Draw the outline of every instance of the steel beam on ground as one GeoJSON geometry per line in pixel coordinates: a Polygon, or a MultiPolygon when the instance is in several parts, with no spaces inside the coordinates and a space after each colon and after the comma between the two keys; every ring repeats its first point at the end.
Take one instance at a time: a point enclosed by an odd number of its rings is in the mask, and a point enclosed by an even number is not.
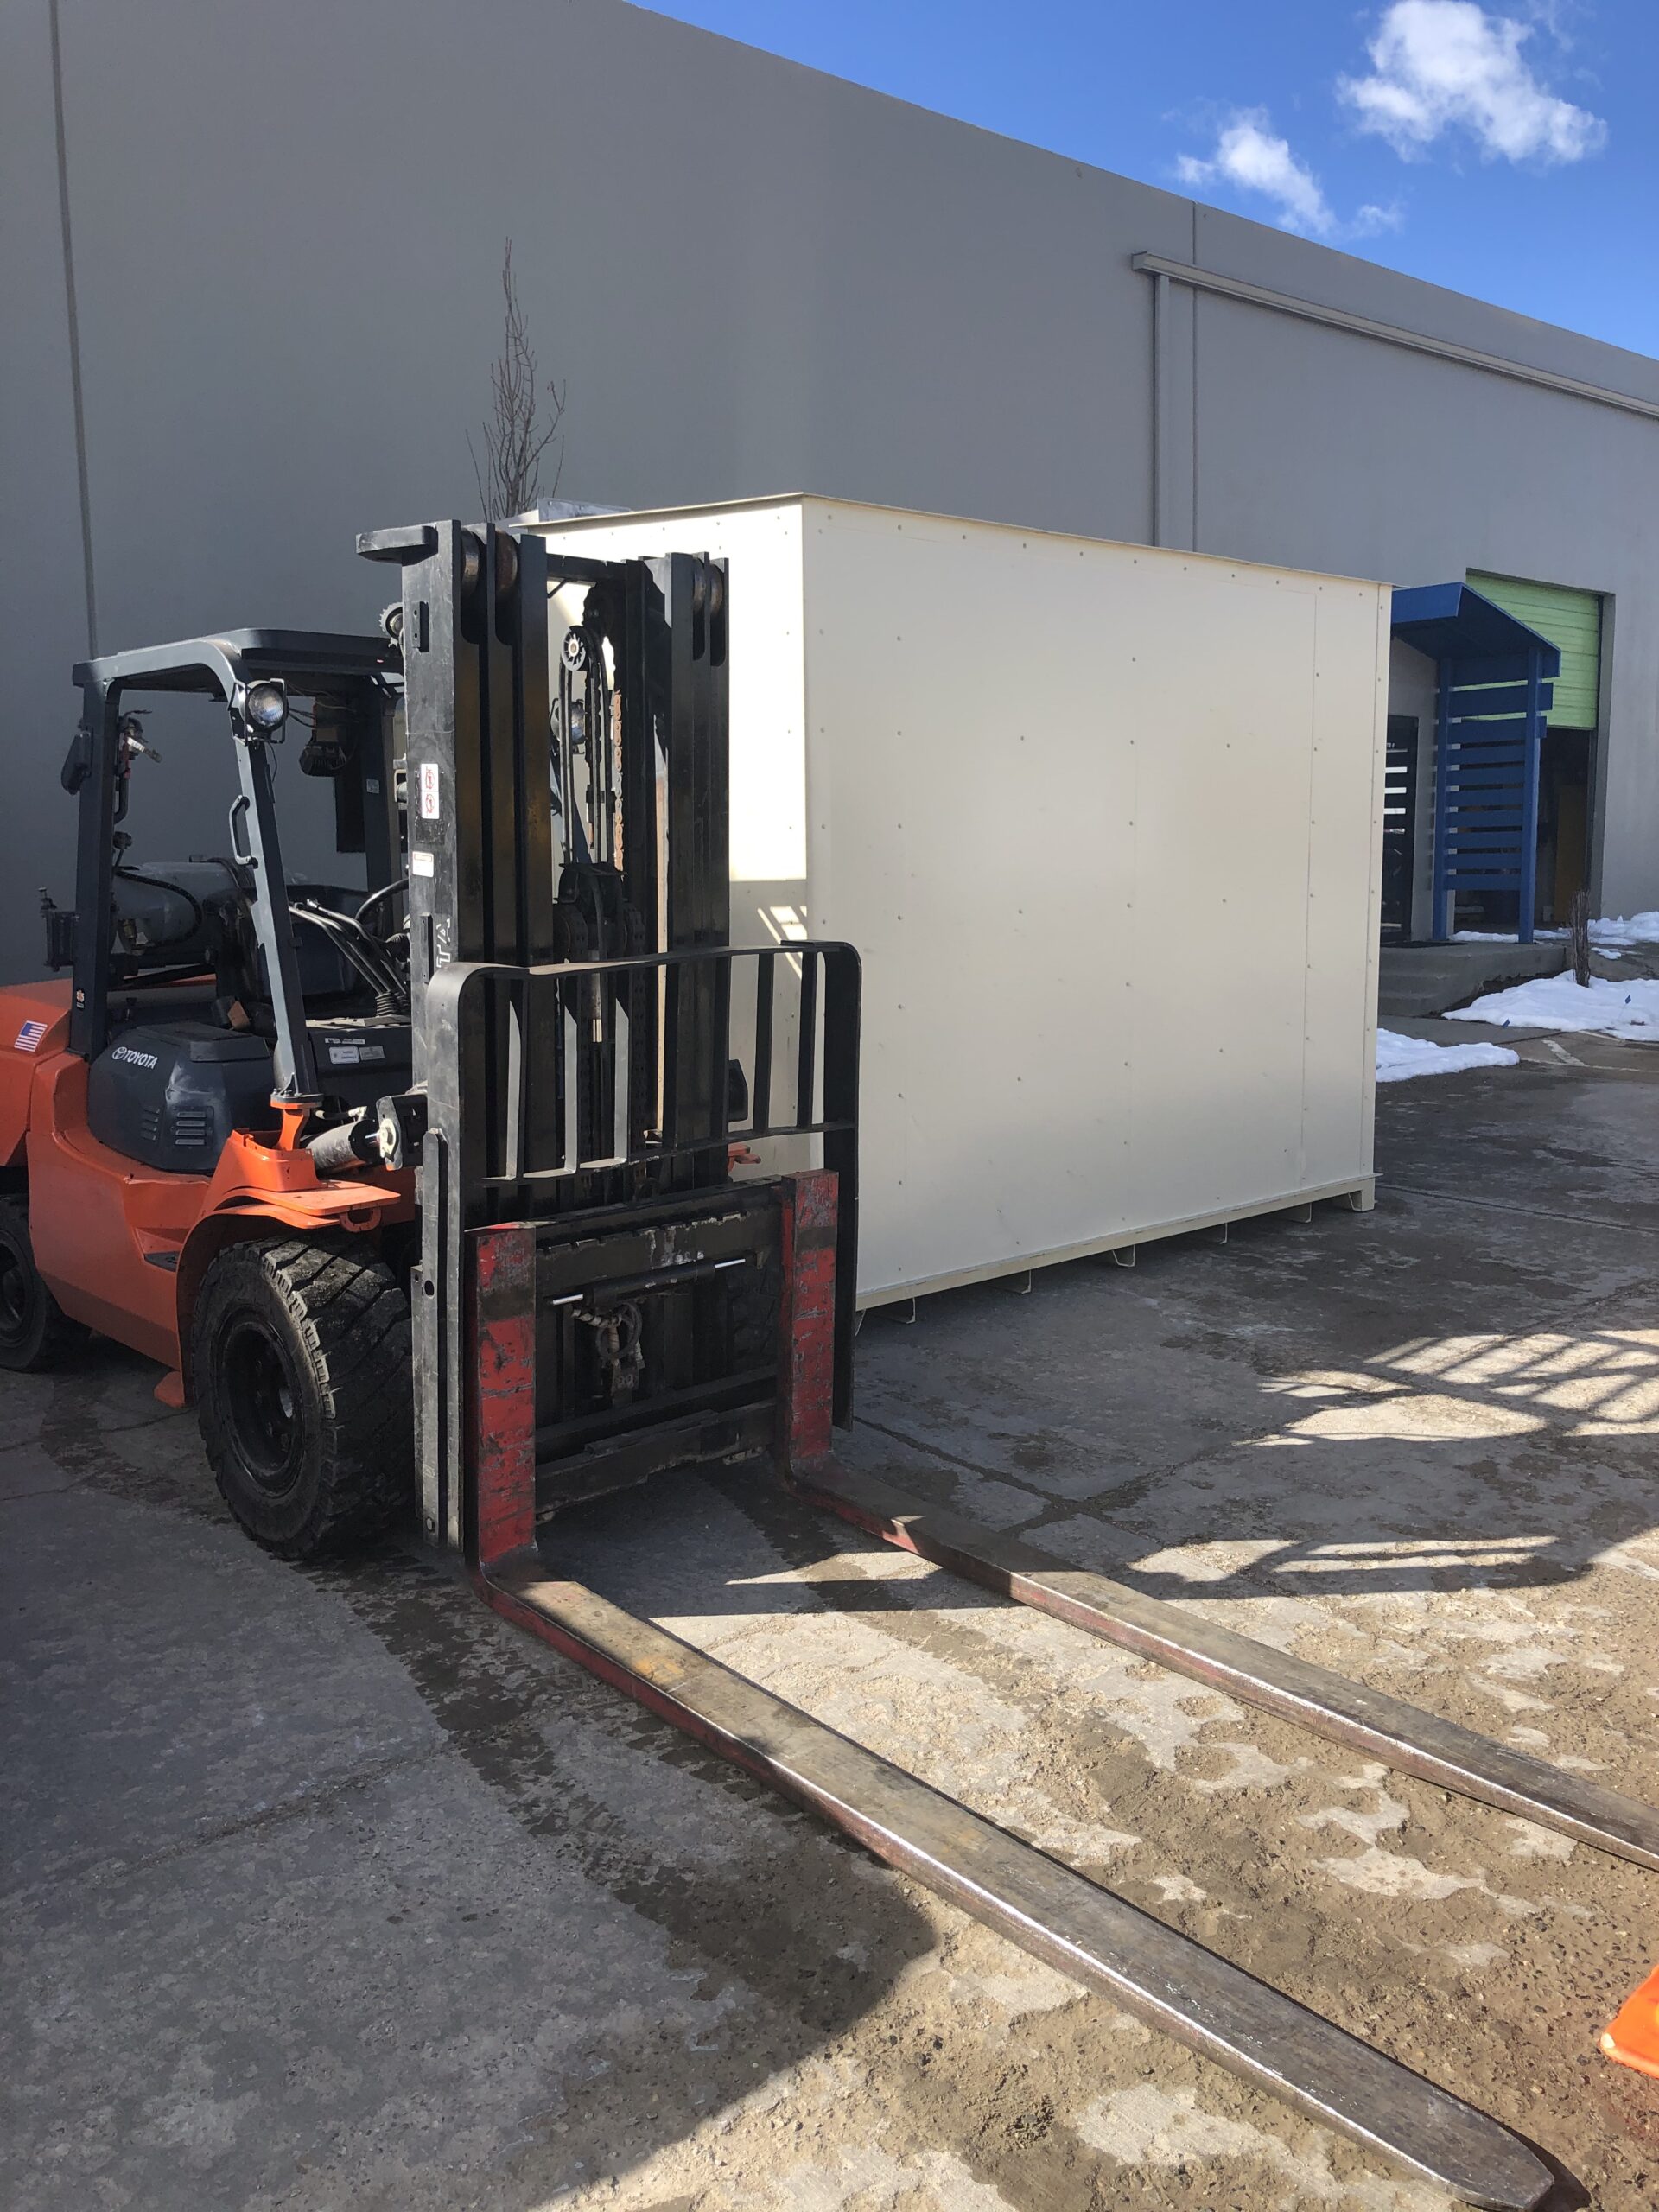
{"type": "Polygon", "coordinates": [[[1519,2139],[1492,2120],[1173,1929],[651,1623],[551,1573],[529,1546],[486,1564],[477,1580],[494,1610],[830,1824],[1026,1949],[1225,2068],[1465,2202],[1499,2212],[1529,2212],[1554,2185],[1551,2173],[1519,2139]]]}
{"type": "Polygon", "coordinates": [[[1659,1870],[1659,1810],[1316,1665],[1284,1653],[1096,1573],[1077,1569],[1015,1538],[999,1535],[825,1459],[792,1466],[788,1484],[802,1498],[954,1573],[1328,1738],[1357,1748],[1395,1769],[1650,1869],[1659,1870]]]}

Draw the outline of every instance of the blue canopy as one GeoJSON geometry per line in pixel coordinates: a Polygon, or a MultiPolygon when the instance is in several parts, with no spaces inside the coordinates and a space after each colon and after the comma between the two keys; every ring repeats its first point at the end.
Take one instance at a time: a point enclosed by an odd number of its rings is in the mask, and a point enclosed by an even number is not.
{"type": "Polygon", "coordinates": [[[1535,649],[1543,656],[1539,673],[1548,680],[1560,675],[1560,650],[1463,582],[1450,582],[1395,589],[1393,595],[1392,631],[1407,645],[1440,662],[1515,659],[1523,663],[1535,649]]]}

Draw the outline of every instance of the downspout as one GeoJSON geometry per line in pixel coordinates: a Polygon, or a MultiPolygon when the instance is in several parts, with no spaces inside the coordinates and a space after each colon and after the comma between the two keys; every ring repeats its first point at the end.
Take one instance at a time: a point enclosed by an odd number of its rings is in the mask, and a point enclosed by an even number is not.
{"type": "Polygon", "coordinates": [[[58,184],[69,359],[75,443],[88,658],[95,658],[99,653],[97,610],[77,293],[74,274],[64,106],[59,0],[49,0],[48,10],[58,184]]]}
{"type": "Polygon", "coordinates": [[[1172,425],[1167,365],[1171,279],[1161,270],[1154,278],[1152,380],[1153,384],[1151,543],[1160,547],[1167,543],[1171,471],[1166,448],[1172,425]]]}

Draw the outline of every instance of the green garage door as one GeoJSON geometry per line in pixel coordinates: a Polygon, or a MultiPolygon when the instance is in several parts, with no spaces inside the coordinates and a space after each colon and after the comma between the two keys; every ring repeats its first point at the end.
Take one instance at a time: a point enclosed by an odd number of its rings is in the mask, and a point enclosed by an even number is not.
{"type": "Polygon", "coordinates": [[[1592,731],[1597,726],[1602,600],[1596,593],[1472,571],[1466,575],[1469,586],[1560,647],[1562,670],[1555,683],[1548,721],[1551,727],[1592,731]]]}
{"type": "Polygon", "coordinates": [[[1559,647],[1562,659],[1540,753],[1536,922],[1559,926],[1567,921],[1574,895],[1589,884],[1591,808],[1601,640],[1601,598],[1592,592],[1471,571],[1468,585],[1559,647]]]}

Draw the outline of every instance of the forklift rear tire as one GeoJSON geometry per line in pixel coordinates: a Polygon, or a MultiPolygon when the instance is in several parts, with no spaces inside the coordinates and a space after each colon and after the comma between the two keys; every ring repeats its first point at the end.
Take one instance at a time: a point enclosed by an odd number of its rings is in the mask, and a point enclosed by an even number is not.
{"type": "Polygon", "coordinates": [[[53,1366],[62,1353],[84,1339],[86,1330],[64,1315],[35,1267],[29,1231],[27,1206],[16,1199],[0,1200],[0,1368],[15,1371],[39,1371],[53,1366]]]}
{"type": "Polygon", "coordinates": [[[193,1378],[203,1439],[219,1491],[238,1522],[259,1544],[287,1560],[304,1560],[353,1548],[385,1530],[413,1497],[412,1388],[408,1302],[390,1270],[372,1251],[346,1240],[282,1239],[233,1244],[216,1258],[201,1284],[193,1328],[193,1378]]]}

